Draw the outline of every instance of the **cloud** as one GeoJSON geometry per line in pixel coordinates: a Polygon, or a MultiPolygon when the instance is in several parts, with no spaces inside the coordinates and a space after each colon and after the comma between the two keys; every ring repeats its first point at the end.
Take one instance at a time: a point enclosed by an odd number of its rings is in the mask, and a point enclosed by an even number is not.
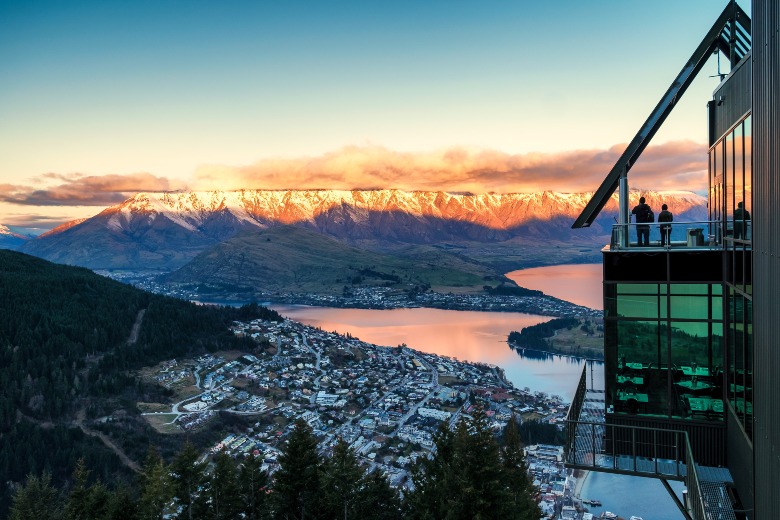
{"type": "MultiPolygon", "coordinates": [[[[376,146],[348,147],[316,157],[264,159],[248,166],[204,165],[195,170],[195,189],[315,189],[319,188],[342,189],[396,188],[407,190],[441,190],[453,192],[530,192],[548,190],[564,192],[594,191],[611,169],[626,146],[616,145],[607,150],[580,150],[549,154],[534,153],[513,155],[494,150],[454,148],[432,153],[403,153],[376,146]]],[[[648,147],[629,175],[630,186],[642,189],[707,191],[707,149],[705,145],[686,140],[648,147]]]]}
{"type": "Polygon", "coordinates": [[[140,173],[120,175],[115,174],[98,176],[88,176],[76,173],[70,174],[47,173],[33,180],[37,183],[54,181],[59,184],[42,188],[8,184],[0,185],[0,202],[33,206],[107,206],[121,202],[138,191],[167,191],[180,188],[164,177],[159,177],[146,173],[140,173]]]}
{"type": "MultiPolygon", "coordinates": [[[[580,192],[595,191],[625,149],[625,145],[617,145],[605,150],[580,150],[549,154],[534,153],[513,155],[498,151],[458,147],[432,153],[404,153],[377,146],[349,147],[314,157],[264,159],[248,166],[207,165],[196,169],[192,187],[199,190],[262,189],[365,189],[388,188],[458,192],[532,192],[539,191],[580,192]]],[[[146,173],[97,175],[47,173],[30,180],[29,185],[0,184],[0,222],[5,224],[48,227],[74,218],[94,215],[94,207],[118,204],[139,191],[159,192],[185,189],[183,182],[146,173]],[[24,206],[26,216],[12,210],[24,206]]],[[[648,147],[629,174],[629,187],[642,190],[687,190],[707,194],[707,150],[705,145],[686,140],[648,147]]]]}

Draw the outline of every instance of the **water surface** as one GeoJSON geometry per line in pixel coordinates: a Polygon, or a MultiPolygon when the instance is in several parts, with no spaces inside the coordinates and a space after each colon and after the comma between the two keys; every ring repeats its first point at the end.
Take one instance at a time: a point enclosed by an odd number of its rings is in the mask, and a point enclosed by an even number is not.
{"type": "Polygon", "coordinates": [[[528,351],[522,356],[510,348],[506,342],[509,331],[548,321],[552,317],[518,313],[459,311],[423,308],[382,310],[326,308],[295,305],[273,305],[272,308],[288,318],[331,332],[348,333],[366,342],[386,346],[396,346],[402,343],[417,350],[467,361],[488,363],[503,368],[508,379],[519,389],[528,387],[532,390],[561,396],[567,400],[571,400],[585,362],[581,359],[528,351]]]}
{"type": "MultiPolygon", "coordinates": [[[[633,515],[641,517],[645,520],[676,520],[684,518],[660,481],[656,479],[597,472],[590,472],[581,491],[581,498],[601,500],[603,507],[597,507],[586,506],[597,517],[604,511],[609,511],[617,514],[624,519],[628,519],[633,515]]],[[[680,499],[684,484],[677,481],[670,481],[670,485],[680,499]]]]}
{"type": "Polygon", "coordinates": [[[551,296],[594,309],[603,309],[603,264],[568,264],[562,265],[524,269],[510,272],[505,275],[519,285],[529,289],[539,290],[551,296]]]}

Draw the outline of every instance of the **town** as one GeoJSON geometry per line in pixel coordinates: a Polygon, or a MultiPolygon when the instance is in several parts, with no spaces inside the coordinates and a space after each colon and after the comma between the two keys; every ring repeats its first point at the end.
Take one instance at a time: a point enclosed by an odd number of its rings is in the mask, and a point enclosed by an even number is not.
{"type": "MultiPolygon", "coordinates": [[[[269,304],[306,305],[339,308],[388,309],[411,308],[435,308],[439,309],[499,312],[520,312],[546,316],[565,317],[584,317],[601,318],[602,311],[578,305],[544,294],[522,296],[484,293],[445,293],[428,290],[409,292],[400,291],[382,286],[361,286],[352,288],[339,294],[293,293],[261,293],[252,295],[252,300],[269,304]]],[[[133,272],[97,270],[98,274],[133,285],[147,291],[192,301],[205,301],[211,303],[222,303],[247,302],[249,298],[244,295],[231,295],[220,292],[213,293],[203,292],[198,288],[176,284],[167,284],[157,280],[158,273],[133,272]]]]}
{"type": "MultiPolygon", "coordinates": [[[[382,348],[351,337],[314,328],[292,321],[274,322],[257,320],[233,323],[233,334],[252,339],[257,346],[253,353],[233,351],[208,354],[192,360],[170,360],[144,371],[141,376],[174,391],[175,403],[138,403],[147,421],[159,431],[168,433],[195,430],[219,414],[236,414],[252,419],[244,432],[226,432],[202,457],[222,451],[238,458],[251,453],[264,460],[264,469],[272,474],[279,467],[277,461],[282,445],[296,420],[304,420],[313,428],[322,455],[328,452],[340,437],[349,444],[368,471],[381,471],[396,488],[403,490],[410,486],[409,469],[415,460],[429,455],[433,447],[432,436],[444,421],[451,427],[478,403],[484,408],[494,430],[500,432],[513,417],[523,421],[540,421],[561,431],[568,406],[560,397],[513,387],[498,367],[418,352],[403,345],[382,348]]],[[[526,447],[527,463],[545,515],[561,514],[575,505],[573,495],[576,479],[563,467],[561,446],[535,445],[526,447]]]]}

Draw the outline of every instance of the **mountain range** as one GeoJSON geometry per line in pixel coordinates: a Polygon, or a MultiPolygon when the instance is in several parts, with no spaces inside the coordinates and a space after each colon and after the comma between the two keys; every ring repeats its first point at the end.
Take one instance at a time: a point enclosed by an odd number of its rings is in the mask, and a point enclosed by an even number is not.
{"type": "MultiPolygon", "coordinates": [[[[70,222],[16,247],[21,251],[56,262],[98,269],[158,270],[171,271],[182,267],[204,251],[241,233],[264,230],[280,225],[300,227],[329,236],[352,246],[387,252],[414,245],[432,245],[474,249],[475,243],[492,251],[504,244],[512,248],[539,247],[541,263],[545,246],[557,247],[570,243],[591,249],[596,244],[606,244],[617,210],[617,196],[612,198],[590,229],[571,230],[570,225],[591,197],[591,193],[568,194],[553,192],[501,194],[496,193],[478,194],[390,190],[241,190],[235,191],[140,193],[85,220],[70,222]]],[[[641,192],[653,208],[667,202],[678,220],[706,220],[706,198],[690,192],[641,192]]],[[[632,191],[630,203],[635,204],[640,194],[632,191]]]]}

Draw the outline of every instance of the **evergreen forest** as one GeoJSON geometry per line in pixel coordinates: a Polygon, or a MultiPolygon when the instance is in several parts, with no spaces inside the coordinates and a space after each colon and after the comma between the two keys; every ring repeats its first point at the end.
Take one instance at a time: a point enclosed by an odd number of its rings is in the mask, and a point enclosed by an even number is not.
{"type": "Polygon", "coordinates": [[[83,432],[82,420],[121,410],[133,411],[134,404],[143,393],[158,390],[146,388],[132,375],[134,370],[174,357],[248,346],[227,329],[233,320],[259,318],[282,320],[277,313],[256,305],[235,308],[203,306],[142,291],[98,275],[86,269],[55,264],[16,252],[0,250],[0,389],[0,482],[0,519],[6,516],[14,488],[29,475],[46,475],[51,485],[63,485],[70,481],[73,469],[80,459],[91,473],[105,482],[131,478],[131,472],[110,449],[83,432]]]}
{"type": "Polygon", "coordinates": [[[579,324],[578,318],[556,318],[546,322],[522,328],[520,332],[515,331],[511,331],[508,336],[508,343],[521,346],[525,348],[543,350],[549,346],[545,340],[553,336],[556,330],[567,328],[570,329],[579,324]]]}
{"type": "Polygon", "coordinates": [[[417,461],[412,470],[413,490],[403,496],[391,486],[381,473],[368,471],[360,465],[353,450],[342,440],[337,440],[326,455],[319,454],[317,440],[309,426],[302,420],[296,421],[279,458],[280,468],[271,478],[263,469],[263,461],[252,454],[238,461],[221,451],[206,463],[196,448],[188,442],[168,463],[151,447],[138,477],[128,485],[107,483],[91,473],[83,459],[76,462],[67,486],[54,486],[50,473],[31,474],[15,493],[8,519],[70,520],[203,519],[301,519],[352,519],[371,520],[412,519],[501,519],[538,520],[540,514],[529,478],[516,421],[512,419],[498,440],[490,428],[482,408],[476,407],[472,416],[461,420],[454,432],[443,426],[436,435],[434,456],[417,461]]]}
{"type": "Polygon", "coordinates": [[[278,313],[254,304],[239,308],[204,306],[148,293],[98,275],[86,269],[59,265],[15,252],[0,250],[0,457],[0,518],[21,519],[254,519],[410,518],[429,519],[514,518],[535,520],[540,517],[522,452],[521,434],[542,437],[542,431],[522,431],[514,419],[497,438],[479,405],[452,430],[442,427],[435,437],[434,456],[417,460],[411,472],[410,490],[403,496],[379,473],[361,465],[348,445],[340,440],[322,452],[308,424],[297,421],[282,449],[280,468],[272,477],[262,470],[264,461],[252,455],[236,459],[221,452],[207,458],[202,456],[227,423],[189,435],[182,447],[183,437],[159,434],[139,420],[135,404],[165,389],[142,382],[135,374],[138,369],[173,358],[231,349],[251,351],[258,345],[231,333],[228,328],[234,320],[282,320],[278,313]],[[121,439],[113,438],[132,459],[123,459],[85,427],[85,420],[95,421],[121,415],[129,425],[121,439]]]}

